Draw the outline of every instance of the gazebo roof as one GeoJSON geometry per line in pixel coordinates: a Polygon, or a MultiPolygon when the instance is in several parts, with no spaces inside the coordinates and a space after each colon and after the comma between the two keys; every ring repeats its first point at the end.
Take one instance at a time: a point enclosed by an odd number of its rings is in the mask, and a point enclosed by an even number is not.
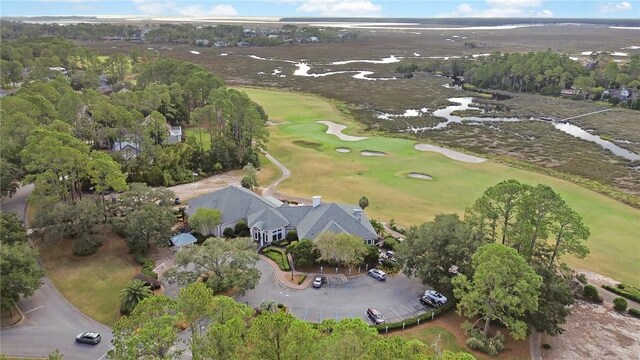
{"type": "Polygon", "coordinates": [[[193,244],[197,242],[197,239],[192,235],[188,233],[182,233],[172,237],[171,240],[174,245],[178,247],[180,247],[193,244]]]}

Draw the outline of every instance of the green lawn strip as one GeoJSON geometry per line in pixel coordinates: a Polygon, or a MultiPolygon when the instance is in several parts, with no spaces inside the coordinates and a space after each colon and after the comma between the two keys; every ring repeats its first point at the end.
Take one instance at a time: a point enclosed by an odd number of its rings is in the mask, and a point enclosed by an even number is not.
{"type": "MultiPolygon", "coordinates": [[[[443,327],[437,326],[432,326],[428,327],[424,327],[417,329],[413,329],[409,331],[403,331],[395,333],[393,335],[407,339],[416,339],[428,345],[433,345],[437,341],[441,349],[445,349],[454,352],[469,352],[467,348],[460,345],[456,340],[455,335],[443,327]]],[[[431,354],[435,356],[435,353],[431,354]]]]}
{"type": "Polygon", "coordinates": [[[193,137],[197,143],[202,144],[203,150],[210,150],[211,146],[210,136],[207,129],[196,127],[191,127],[183,129],[187,138],[193,137]]]}
{"type": "Polygon", "coordinates": [[[292,176],[279,185],[278,189],[284,193],[299,197],[323,196],[323,200],[355,204],[363,194],[371,201],[367,212],[369,217],[385,221],[392,218],[403,227],[430,221],[436,214],[453,212],[463,215],[465,207],[469,206],[489,187],[505,179],[513,178],[528,184],[544,183],[554,188],[572,208],[583,217],[592,234],[587,244],[592,252],[586,259],[564,258],[575,267],[589,269],[632,285],[640,285],[637,275],[640,262],[637,233],[640,211],[605,196],[563,180],[489,161],[478,164],[459,162],[436,153],[418,151],[413,148],[415,141],[377,136],[357,142],[340,141],[336,136],[325,134],[326,126],[316,122],[322,120],[338,122],[353,128],[355,122],[345,118],[328,102],[318,97],[286,92],[244,88],[251,98],[263,106],[273,120],[291,122],[271,127],[268,151],[292,171],[292,176]],[[385,157],[366,157],[359,154],[363,149],[387,152],[385,157]],[[432,176],[434,180],[424,180],[407,177],[409,172],[419,172],[432,176]],[[349,147],[350,153],[339,153],[334,150],[339,147],[349,147]],[[322,144],[310,146],[309,142],[322,144]]]}
{"type": "Polygon", "coordinates": [[[110,237],[96,254],[88,257],[75,257],[70,254],[71,240],[64,240],[43,245],[40,250],[42,263],[57,289],[75,306],[83,313],[109,326],[113,326],[115,324],[120,303],[120,292],[139,270],[138,266],[131,255],[127,253],[126,245],[122,239],[115,237],[110,237]]]}

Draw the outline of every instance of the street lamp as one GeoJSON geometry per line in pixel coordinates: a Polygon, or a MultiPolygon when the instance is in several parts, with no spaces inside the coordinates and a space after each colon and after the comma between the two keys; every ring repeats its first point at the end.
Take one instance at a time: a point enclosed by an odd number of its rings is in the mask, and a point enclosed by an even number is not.
{"type": "Polygon", "coordinates": [[[293,256],[291,256],[291,281],[295,280],[294,279],[294,263],[293,256]]]}

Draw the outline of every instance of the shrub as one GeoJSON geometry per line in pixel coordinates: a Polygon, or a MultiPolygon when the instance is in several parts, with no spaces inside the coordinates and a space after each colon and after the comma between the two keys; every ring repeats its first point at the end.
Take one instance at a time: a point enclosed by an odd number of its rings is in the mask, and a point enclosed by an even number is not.
{"type": "Polygon", "coordinates": [[[73,255],[78,256],[87,256],[95,254],[100,247],[101,247],[103,243],[101,239],[97,236],[85,235],[84,234],[72,241],[72,251],[73,255]]]}
{"type": "Polygon", "coordinates": [[[439,308],[430,311],[415,317],[409,318],[404,320],[400,322],[380,324],[372,326],[379,331],[386,330],[391,330],[400,329],[412,326],[418,324],[418,322],[422,323],[431,319],[433,315],[434,319],[437,316],[448,311],[454,307],[456,303],[450,301],[439,308]]]}
{"type": "Polygon", "coordinates": [[[236,237],[235,236],[235,230],[230,227],[226,227],[223,232],[223,236],[228,239],[236,237]]]}
{"type": "Polygon", "coordinates": [[[542,347],[547,350],[551,349],[551,345],[547,343],[543,343],[542,346],[542,347]]]}
{"type": "Polygon", "coordinates": [[[147,259],[138,252],[137,251],[134,255],[134,258],[137,264],[138,263],[140,265],[144,265],[147,260],[147,259]]]}
{"type": "Polygon", "coordinates": [[[239,221],[241,222],[236,223],[234,230],[236,236],[241,237],[246,237],[250,235],[250,233],[249,229],[247,225],[244,221],[239,221]]]}
{"type": "Polygon", "coordinates": [[[136,275],[132,278],[140,280],[144,282],[149,286],[151,290],[155,290],[160,288],[161,287],[161,283],[156,279],[150,276],[140,273],[136,275]]]}
{"type": "Polygon", "coordinates": [[[282,271],[291,271],[290,264],[289,265],[288,259],[283,250],[271,247],[266,247],[268,248],[263,249],[263,254],[275,262],[282,271]]]}
{"type": "Polygon", "coordinates": [[[636,288],[632,286],[623,284],[622,283],[614,287],[607,285],[602,285],[602,288],[628,299],[638,302],[640,302],[640,289],[636,288]]]}
{"type": "Polygon", "coordinates": [[[384,246],[389,249],[392,250],[393,250],[397,247],[398,243],[399,242],[395,239],[391,237],[387,237],[389,238],[385,238],[384,242],[384,246]]]}
{"type": "Polygon", "coordinates": [[[297,231],[295,230],[292,230],[288,231],[285,238],[289,243],[299,240],[298,238],[297,231]]]}
{"type": "Polygon", "coordinates": [[[156,267],[156,263],[155,260],[151,259],[146,259],[143,264],[143,268],[149,269],[152,270],[156,267]]]}
{"type": "Polygon", "coordinates": [[[307,276],[306,275],[302,275],[300,279],[298,280],[297,284],[299,285],[303,283],[306,279],[307,276]]]}
{"type": "Polygon", "coordinates": [[[614,308],[615,310],[620,311],[624,311],[627,309],[628,305],[627,301],[623,298],[621,297],[617,297],[613,300],[614,308]]]}
{"type": "Polygon", "coordinates": [[[142,268],[141,271],[142,274],[150,277],[154,279],[158,279],[158,274],[153,271],[152,269],[142,268]]]}
{"type": "Polygon", "coordinates": [[[591,300],[595,302],[602,303],[602,299],[599,295],[597,288],[596,289],[593,285],[587,284],[583,289],[583,296],[586,298],[591,300]]]}
{"type": "Polygon", "coordinates": [[[629,308],[628,311],[629,314],[635,317],[640,318],[640,310],[638,309],[633,308],[629,308]]]}
{"type": "Polygon", "coordinates": [[[496,356],[500,351],[504,350],[504,336],[499,330],[494,337],[489,338],[485,339],[481,330],[473,327],[471,327],[466,331],[470,338],[466,340],[465,345],[471,349],[484,352],[491,356],[496,356]]]}

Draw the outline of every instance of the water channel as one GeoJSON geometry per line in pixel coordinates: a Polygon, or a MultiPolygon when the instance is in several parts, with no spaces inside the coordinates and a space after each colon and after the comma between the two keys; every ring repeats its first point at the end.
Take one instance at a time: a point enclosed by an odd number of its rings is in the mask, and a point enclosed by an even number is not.
{"type": "MultiPolygon", "coordinates": [[[[576,125],[563,121],[549,121],[533,118],[529,119],[513,118],[478,117],[474,116],[463,117],[452,114],[456,111],[462,111],[470,109],[478,109],[470,105],[474,99],[471,97],[448,98],[448,100],[456,104],[431,112],[433,116],[444,118],[446,121],[441,122],[434,126],[424,127],[409,127],[404,131],[416,133],[424,131],[443,129],[454,123],[473,123],[509,122],[532,121],[543,121],[551,123],[556,129],[570,135],[586,141],[593,142],[619,156],[629,160],[640,160],[640,154],[635,153],[619,146],[612,142],[590,133],[576,125]]],[[[384,113],[377,116],[381,119],[391,119],[399,117],[405,117],[416,116],[416,111],[408,111],[402,114],[390,114],[384,113]]]]}

